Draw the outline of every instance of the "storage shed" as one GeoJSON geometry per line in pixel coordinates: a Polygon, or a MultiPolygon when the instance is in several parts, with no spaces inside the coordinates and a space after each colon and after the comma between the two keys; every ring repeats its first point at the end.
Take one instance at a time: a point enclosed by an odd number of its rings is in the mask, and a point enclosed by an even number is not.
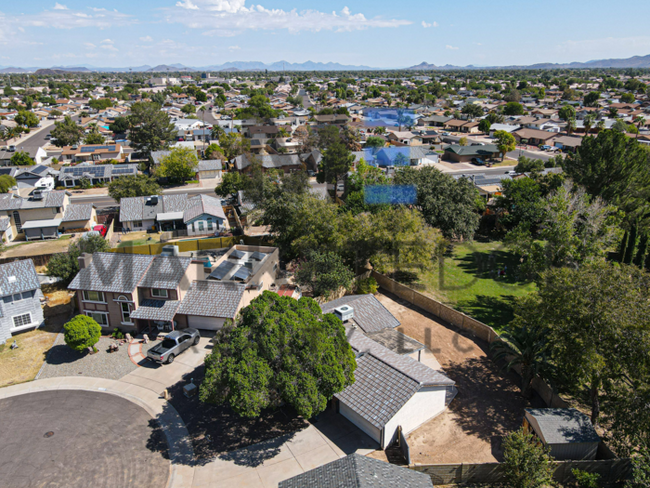
{"type": "Polygon", "coordinates": [[[22,228],[25,234],[26,240],[49,239],[56,239],[58,236],[58,229],[63,219],[59,218],[58,219],[42,220],[36,220],[23,223],[22,228]]]}
{"type": "Polygon", "coordinates": [[[557,460],[595,460],[600,439],[588,416],[572,408],[565,409],[553,408],[543,408],[539,409],[525,409],[524,428],[529,432],[535,433],[545,445],[549,446],[551,450],[550,454],[557,460]]]}

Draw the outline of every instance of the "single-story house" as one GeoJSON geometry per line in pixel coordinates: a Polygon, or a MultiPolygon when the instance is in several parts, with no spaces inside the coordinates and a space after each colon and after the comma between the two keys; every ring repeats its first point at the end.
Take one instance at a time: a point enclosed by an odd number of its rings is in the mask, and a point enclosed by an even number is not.
{"type": "Polygon", "coordinates": [[[125,176],[134,176],[138,174],[138,164],[123,164],[115,165],[111,164],[101,165],[89,165],[81,164],[76,166],[67,166],[62,168],[59,173],[58,179],[64,186],[69,188],[81,185],[83,179],[87,179],[92,184],[100,184],[110,182],[117,178],[125,176]]]}
{"type": "Polygon", "coordinates": [[[469,162],[476,158],[485,159],[490,159],[495,157],[500,153],[496,145],[488,144],[482,145],[462,146],[455,144],[444,147],[443,157],[446,159],[457,162],[469,162]]]}
{"type": "Polygon", "coordinates": [[[333,313],[342,320],[346,329],[346,336],[356,356],[355,383],[334,396],[337,411],[379,444],[383,450],[392,443],[400,426],[406,435],[443,411],[451,401],[457,392],[454,382],[441,372],[427,366],[412,357],[417,351],[410,347],[402,353],[390,349],[371,338],[371,334],[399,326],[399,321],[372,295],[343,297],[320,306],[324,313],[333,313]]]}
{"type": "Polygon", "coordinates": [[[186,231],[188,236],[207,235],[214,234],[223,229],[229,229],[228,220],[224,212],[219,199],[205,195],[174,194],[157,196],[123,198],[120,203],[120,214],[119,218],[123,228],[134,230],[146,230],[155,228],[164,231],[182,230],[186,231]]]}
{"type": "Polygon", "coordinates": [[[600,439],[588,416],[573,408],[546,408],[532,409],[526,409],[523,423],[526,431],[535,435],[546,445],[550,447],[550,455],[557,460],[594,460],[596,456],[600,439]]]}
{"type": "Polygon", "coordinates": [[[565,152],[576,152],[577,148],[581,146],[582,142],[582,137],[559,136],[550,141],[552,145],[565,152]]]}
{"type": "Polygon", "coordinates": [[[311,153],[303,155],[294,154],[260,155],[256,155],[250,158],[245,154],[238,156],[232,160],[234,167],[237,171],[248,171],[253,161],[259,162],[263,170],[274,169],[280,169],[287,173],[303,169],[306,165],[302,158],[312,155],[311,153]]]}
{"type": "Polygon", "coordinates": [[[97,218],[95,206],[89,203],[90,204],[70,204],[66,209],[61,224],[61,229],[64,231],[86,231],[91,230],[97,224],[97,218]]]}
{"type": "Polygon", "coordinates": [[[434,116],[425,117],[418,119],[418,126],[425,126],[444,127],[447,122],[453,119],[452,117],[448,117],[441,115],[432,115],[434,116]]]}
{"type": "Polygon", "coordinates": [[[120,144],[112,144],[110,145],[91,145],[67,146],[63,148],[61,156],[62,161],[67,162],[94,162],[111,159],[118,160],[125,159],[123,148],[120,144]]]}
{"type": "Polygon", "coordinates": [[[513,132],[514,137],[517,141],[532,145],[538,145],[545,144],[549,140],[557,136],[555,133],[541,130],[524,128],[513,132]]]}
{"type": "Polygon", "coordinates": [[[467,122],[466,120],[452,119],[446,122],[445,121],[444,127],[449,130],[458,132],[461,131],[461,127],[465,125],[467,122]]]}
{"type": "Polygon", "coordinates": [[[439,155],[425,147],[418,146],[412,147],[400,147],[393,146],[382,148],[366,148],[361,151],[352,152],[355,157],[355,163],[363,159],[366,163],[382,167],[393,166],[419,166],[423,164],[438,162],[439,155]]]}
{"type": "Polygon", "coordinates": [[[406,467],[397,466],[380,460],[354,453],[280,482],[277,488],[385,488],[389,487],[400,488],[433,488],[432,479],[428,474],[412,470],[406,467]]]}
{"type": "Polygon", "coordinates": [[[40,327],[44,322],[43,310],[41,304],[42,294],[39,280],[32,259],[16,261],[0,265],[0,344],[4,344],[15,333],[34,328],[40,327]]]}
{"type": "Polygon", "coordinates": [[[414,145],[421,145],[423,141],[422,142],[422,138],[419,134],[409,131],[389,131],[387,135],[387,139],[391,142],[395,142],[409,146],[414,145]]]}
{"type": "Polygon", "coordinates": [[[522,127],[519,125],[512,125],[496,123],[497,124],[493,124],[490,126],[489,135],[490,137],[494,137],[494,133],[498,131],[504,131],[509,133],[513,133],[515,131],[520,129],[522,127]]]}

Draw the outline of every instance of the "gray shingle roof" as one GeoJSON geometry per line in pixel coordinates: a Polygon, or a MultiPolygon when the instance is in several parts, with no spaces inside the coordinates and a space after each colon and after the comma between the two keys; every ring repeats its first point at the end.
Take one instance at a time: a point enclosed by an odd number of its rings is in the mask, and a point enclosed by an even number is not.
{"type": "Polygon", "coordinates": [[[198,166],[198,171],[214,171],[222,169],[222,164],[221,160],[205,160],[199,161],[198,166]]]}
{"type": "Polygon", "coordinates": [[[406,354],[411,354],[414,352],[419,351],[425,348],[423,344],[407,336],[396,329],[388,328],[379,331],[367,333],[367,337],[368,337],[384,347],[397,354],[403,355],[406,354]]]}
{"type": "Polygon", "coordinates": [[[355,382],[340,393],[335,396],[372,425],[381,430],[386,424],[413,396],[421,387],[419,383],[369,353],[357,358],[357,367],[355,371],[355,382]]]}
{"type": "Polygon", "coordinates": [[[215,198],[205,195],[199,195],[190,199],[192,207],[184,211],[183,222],[186,223],[204,214],[216,217],[225,221],[226,217],[222,207],[220,201],[215,198]]]}
{"type": "Polygon", "coordinates": [[[385,328],[395,328],[401,324],[373,295],[368,294],[366,295],[351,295],[340,298],[321,305],[322,313],[334,313],[335,309],[343,305],[351,306],[354,310],[354,315],[352,320],[365,332],[372,332],[381,330],[385,328]]]}
{"type": "Polygon", "coordinates": [[[138,285],[139,287],[165,289],[176,289],[182,277],[191,263],[191,258],[172,256],[155,256],[154,261],[138,285]]]}
{"type": "Polygon", "coordinates": [[[453,386],[455,382],[439,371],[434,370],[429,367],[406,355],[400,355],[386,348],[365,335],[360,330],[348,327],[346,327],[346,334],[351,347],[358,352],[369,352],[403,374],[409,377],[423,386],[453,386]]]}
{"type": "Polygon", "coordinates": [[[234,318],[247,285],[231,282],[209,281],[198,281],[193,283],[184,298],[178,311],[179,314],[213,317],[234,318]]]}
{"type": "Polygon", "coordinates": [[[600,438],[593,426],[588,416],[572,408],[563,409],[557,408],[542,408],[538,409],[526,409],[526,415],[534,418],[538,423],[540,430],[538,433],[547,444],[562,444],[599,442],[600,438]]]}
{"type": "Polygon", "coordinates": [[[0,218],[0,232],[4,232],[8,229],[9,229],[11,225],[11,221],[9,217],[5,216],[1,217],[0,218]]]}
{"type": "Polygon", "coordinates": [[[45,208],[62,207],[66,195],[66,191],[63,190],[59,191],[53,191],[47,192],[42,200],[35,200],[32,198],[25,198],[12,194],[0,194],[0,210],[10,210],[28,208],[45,208]]]}
{"type": "Polygon", "coordinates": [[[146,204],[146,197],[135,197],[123,198],[120,202],[120,222],[129,222],[155,219],[157,215],[161,213],[184,212],[184,221],[186,222],[204,213],[218,217],[225,220],[226,217],[219,199],[206,195],[201,195],[191,196],[187,194],[175,194],[158,196],[157,205],[146,204]]]}
{"type": "Polygon", "coordinates": [[[93,204],[71,204],[66,207],[64,216],[62,222],[78,221],[89,221],[92,215],[93,204]]]}
{"type": "Polygon", "coordinates": [[[32,290],[40,289],[40,284],[32,259],[23,260],[12,262],[0,265],[0,297],[32,290]]]}
{"type": "Polygon", "coordinates": [[[110,292],[117,293],[132,293],[138,285],[155,259],[155,256],[144,255],[113,253],[95,253],[89,266],[81,270],[68,286],[68,289],[110,292]]]}
{"type": "Polygon", "coordinates": [[[366,457],[355,453],[340,459],[316,468],[279,483],[279,488],[434,488],[429,475],[406,468],[393,465],[379,460],[366,457]]]}
{"type": "Polygon", "coordinates": [[[147,320],[153,320],[172,321],[180,304],[180,302],[176,300],[160,300],[146,299],[130,314],[131,318],[147,320]]]}

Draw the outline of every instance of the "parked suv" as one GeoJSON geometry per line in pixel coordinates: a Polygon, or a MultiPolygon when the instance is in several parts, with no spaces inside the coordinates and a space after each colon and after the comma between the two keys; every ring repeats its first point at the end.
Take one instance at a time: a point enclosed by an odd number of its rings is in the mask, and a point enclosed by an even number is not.
{"type": "Polygon", "coordinates": [[[192,346],[198,344],[200,339],[200,334],[198,330],[191,328],[174,331],[166,335],[160,343],[147,351],[147,358],[154,361],[165,364],[171,364],[177,356],[192,346]]]}

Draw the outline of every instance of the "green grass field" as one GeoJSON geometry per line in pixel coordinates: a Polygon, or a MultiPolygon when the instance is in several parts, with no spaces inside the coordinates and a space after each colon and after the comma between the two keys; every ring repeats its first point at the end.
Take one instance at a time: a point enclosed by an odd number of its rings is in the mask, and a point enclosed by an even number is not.
{"type": "Polygon", "coordinates": [[[515,298],[525,295],[535,289],[535,284],[529,281],[523,280],[517,275],[517,257],[511,253],[499,242],[473,242],[455,245],[452,252],[446,255],[442,266],[421,276],[419,282],[429,293],[445,303],[499,330],[513,319],[513,306],[515,298]],[[505,276],[498,275],[501,270],[505,270],[505,276]]]}

